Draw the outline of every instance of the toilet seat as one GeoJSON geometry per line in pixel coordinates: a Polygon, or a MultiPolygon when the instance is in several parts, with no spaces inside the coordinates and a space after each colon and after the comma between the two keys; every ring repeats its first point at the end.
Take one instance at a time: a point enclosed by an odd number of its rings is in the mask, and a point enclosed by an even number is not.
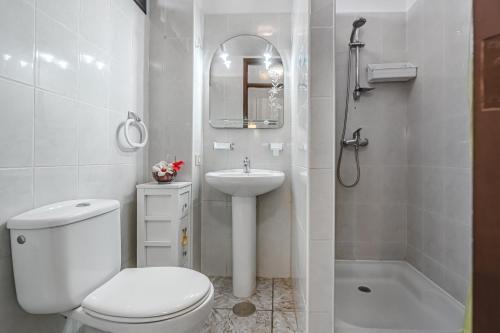
{"type": "Polygon", "coordinates": [[[127,324],[149,323],[166,320],[187,314],[206,302],[207,297],[211,295],[211,282],[205,275],[189,269],[177,267],[147,267],[149,268],[124,269],[111,279],[93,292],[84,299],[81,306],[84,312],[93,317],[103,320],[127,324]]]}

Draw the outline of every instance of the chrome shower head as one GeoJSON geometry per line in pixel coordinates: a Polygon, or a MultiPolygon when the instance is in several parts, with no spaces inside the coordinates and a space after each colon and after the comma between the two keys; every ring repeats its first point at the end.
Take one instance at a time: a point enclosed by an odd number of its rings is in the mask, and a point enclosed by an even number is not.
{"type": "Polygon", "coordinates": [[[361,27],[367,22],[366,18],[362,17],[358,17],[353,23],[353,27],[355,28],[359,28],[361,27]]]}
{"type": "Polygon", "coordinates": [[[366,18],[362,17],[358,17],[353,23],[353,29],[350,38],[350,43],[353,43],[356,33],[360,27],[361,28],[367,21],[366,18]]]}

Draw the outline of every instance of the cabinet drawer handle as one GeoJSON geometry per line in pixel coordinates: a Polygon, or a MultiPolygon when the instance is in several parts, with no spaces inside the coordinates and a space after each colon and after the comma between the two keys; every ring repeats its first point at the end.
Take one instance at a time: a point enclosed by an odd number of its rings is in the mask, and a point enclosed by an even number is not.
{"type": "Polygon", "coordinates": [[[187,208],[188,206],[188,204],[186,202],[184,205],[184,208],[187,208]]]}

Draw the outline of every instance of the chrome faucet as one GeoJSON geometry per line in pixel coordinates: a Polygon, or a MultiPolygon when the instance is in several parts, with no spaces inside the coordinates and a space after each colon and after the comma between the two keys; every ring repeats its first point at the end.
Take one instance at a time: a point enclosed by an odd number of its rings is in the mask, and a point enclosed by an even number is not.
{"type": "Polygon", "coordinates": [[[364,147],[368,145],[369,143],[368,139],[364,138],[365,139],[361,139],[361,132],[362,128],[360,128],[353,132],[352,139],[350,140],[345,140],[345,138],[342,142],[344,147],[353,146],[356,150],[360,147],[364,147]]]}
{"type": "Polygon", "coordinates": [[[243,161],[244,174],[245,173],[250,173],[250,159],[247,157],[245,157],[243,161]]]}

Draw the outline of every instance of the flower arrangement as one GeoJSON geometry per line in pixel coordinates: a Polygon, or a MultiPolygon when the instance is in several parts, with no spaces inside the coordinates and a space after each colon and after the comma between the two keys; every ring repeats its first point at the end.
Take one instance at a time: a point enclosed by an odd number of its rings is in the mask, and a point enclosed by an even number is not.
{"type": "Polygon", "coordinates": [[[181,170],[182,166],[184,165],[184,161],[177,161],[169,163],[165,162],[166,161],[161,161],[153,166],[152,169],[153,178],[160,183],[168,183],[172,182],[175,178],[177,174],[177,172],[181,170]]]}

